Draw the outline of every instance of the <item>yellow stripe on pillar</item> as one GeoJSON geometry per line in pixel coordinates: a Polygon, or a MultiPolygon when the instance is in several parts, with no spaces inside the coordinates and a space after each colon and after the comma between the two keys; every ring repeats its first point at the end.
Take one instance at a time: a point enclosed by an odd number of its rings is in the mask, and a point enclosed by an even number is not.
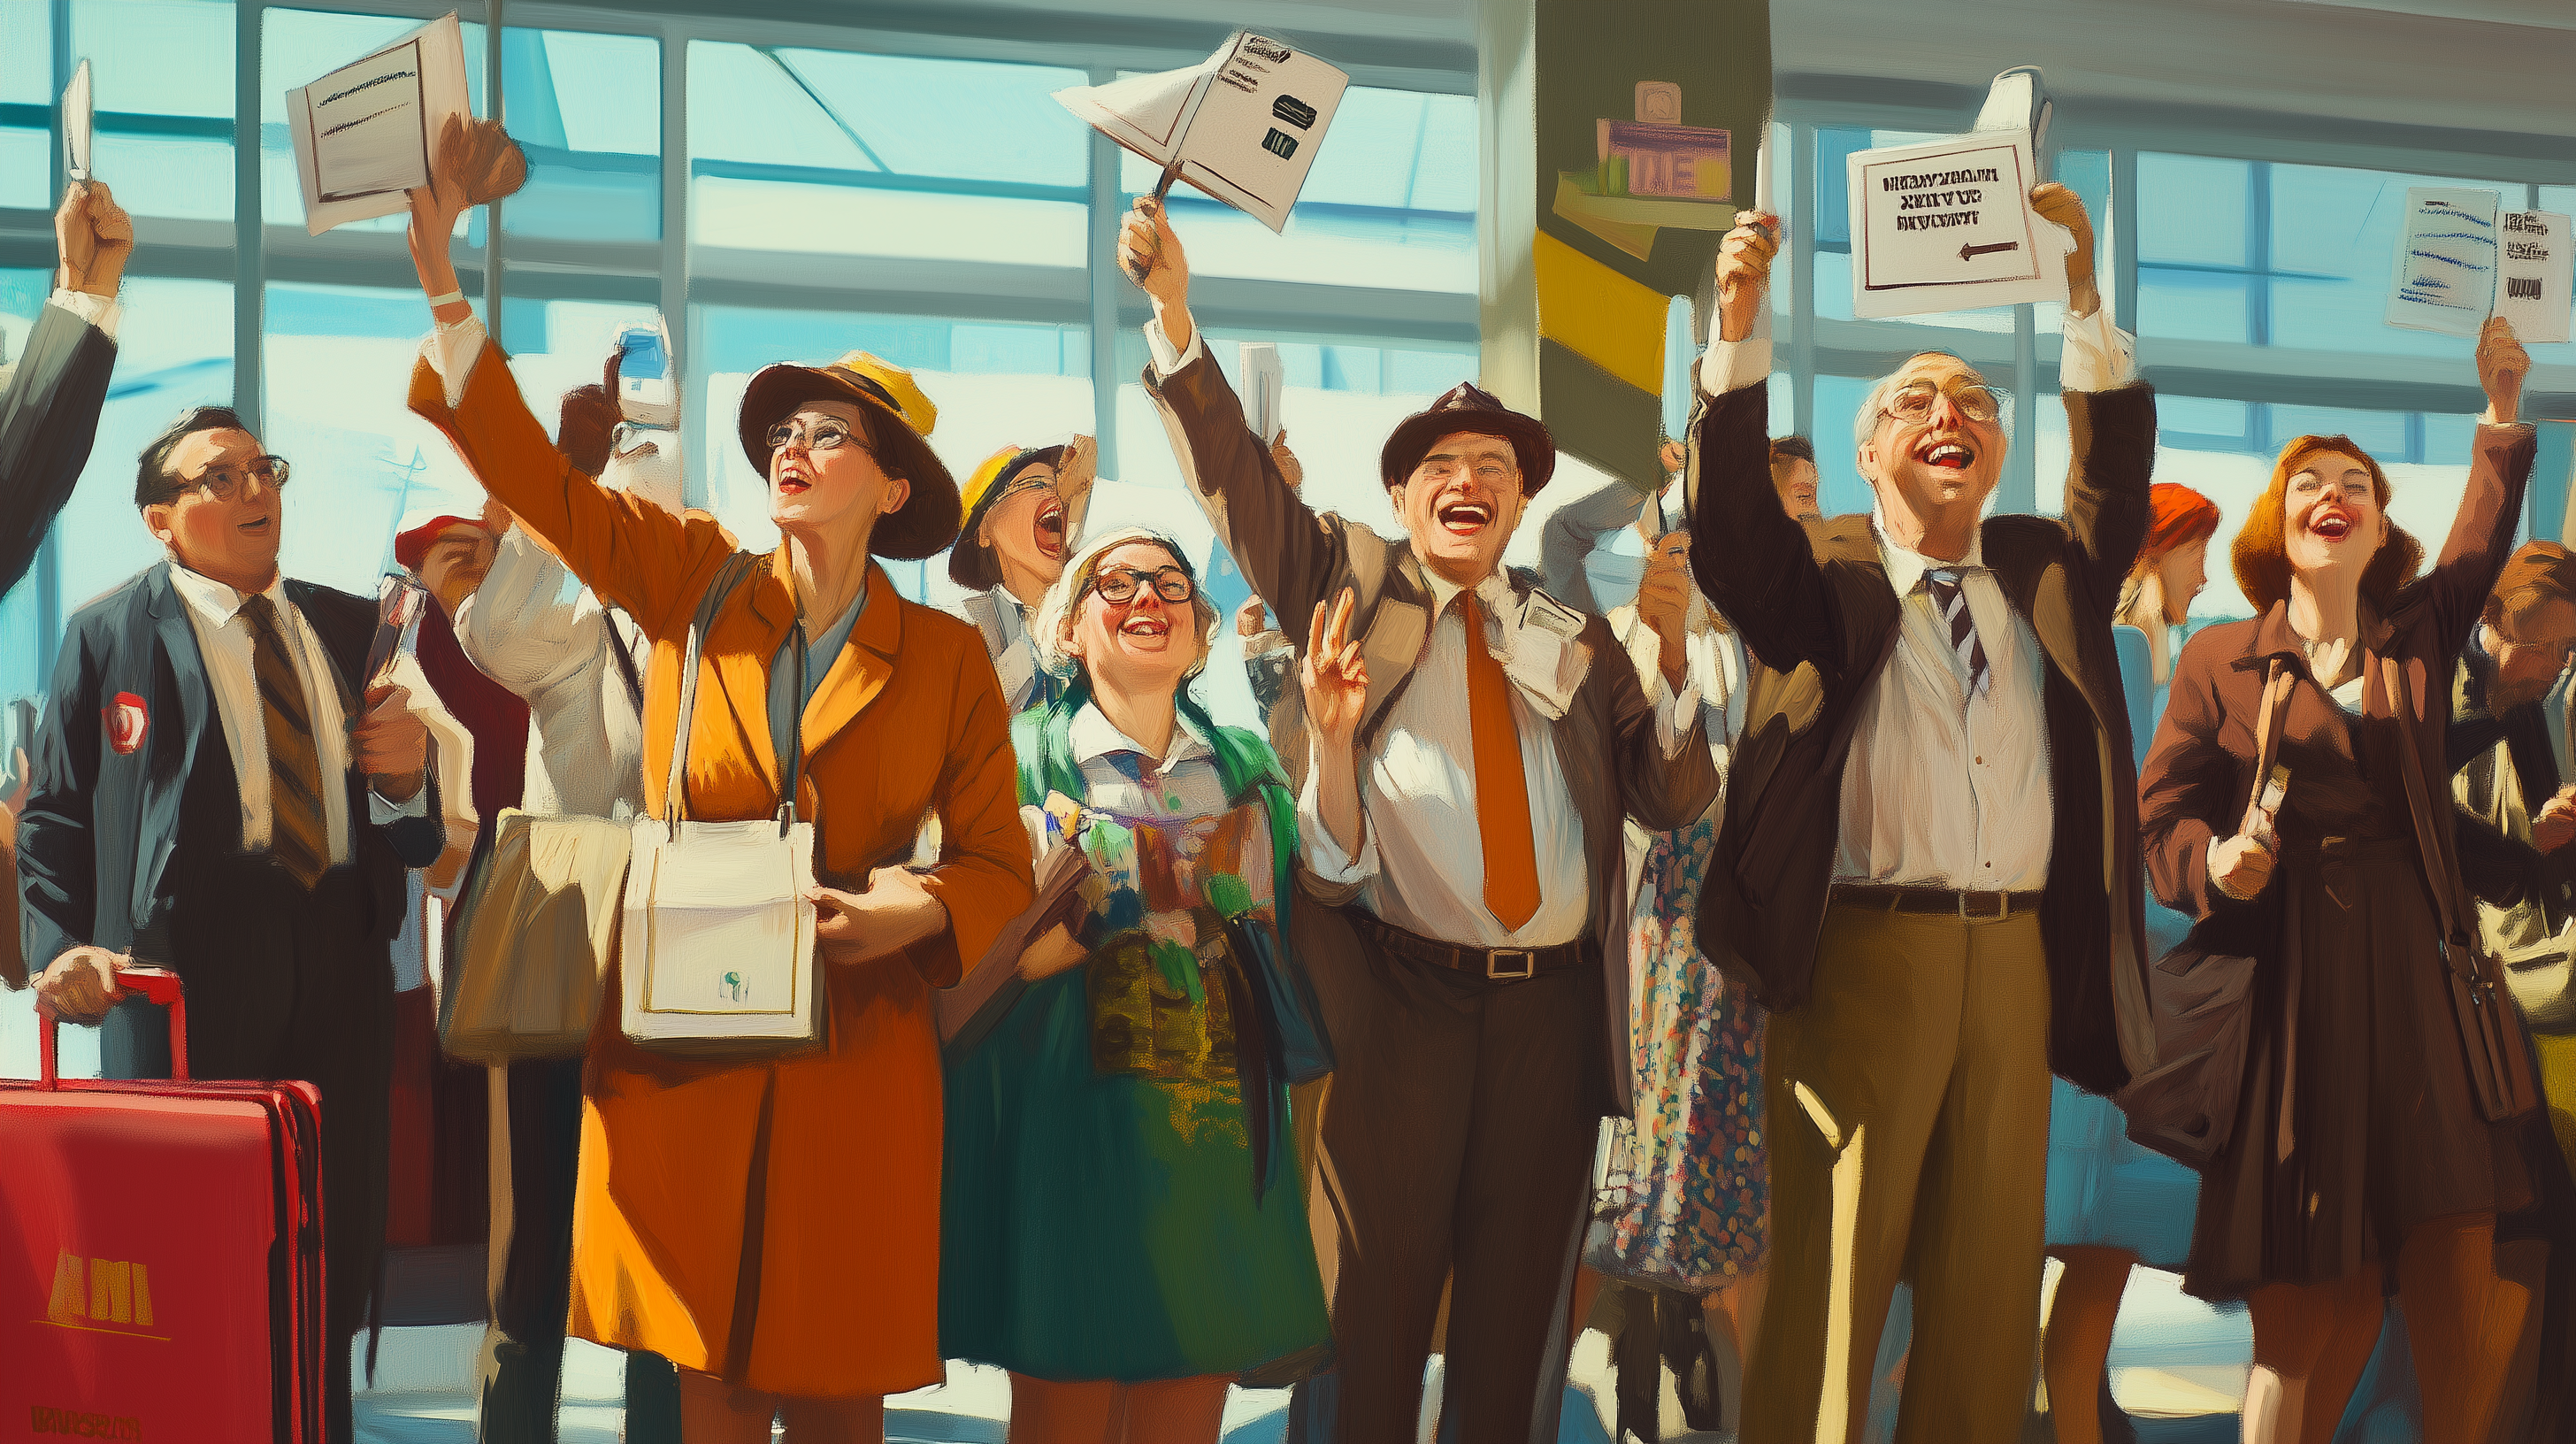
{"type": "Polygon", "coordinates": [[[1648,395],[1660,395],[1663,384],[1665,319],[1670,300],[1540,229],[1535,236],[1533,260],[1541,336],[1563,346],[1648,395]]]}

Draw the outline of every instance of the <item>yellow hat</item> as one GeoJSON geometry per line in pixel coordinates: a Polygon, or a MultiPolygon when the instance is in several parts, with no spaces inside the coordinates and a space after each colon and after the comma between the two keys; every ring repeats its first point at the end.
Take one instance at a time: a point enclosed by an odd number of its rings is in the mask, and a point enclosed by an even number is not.
{"type": "Polygon", "coordinates": [[[901,422],[910,436],[877,460],[891,474],[904,476],[911,484],[912,494],[906,505],[880,522],[871,539],[871,550],[882,556],[909,559],[928,557],[950,545],[963,517],[955,481],[924,440],[936,425],[937,408],[906,369],[864,352],[854,351],[823,367],[776,364],[758,371],[747,387],[737,419],[741,443],[756,472],[767,475],[770,457],[768,430],[802,403],[819,398],[847,399],[888,413],[901,422]]]}
{"type": "Polygon", "coordinates": [[[966,516],[972,518],[995,486],[1023,453],[1017,444],[1006,444],[977,466],[964,485],[962,493],[962,507],[966,516]]]}

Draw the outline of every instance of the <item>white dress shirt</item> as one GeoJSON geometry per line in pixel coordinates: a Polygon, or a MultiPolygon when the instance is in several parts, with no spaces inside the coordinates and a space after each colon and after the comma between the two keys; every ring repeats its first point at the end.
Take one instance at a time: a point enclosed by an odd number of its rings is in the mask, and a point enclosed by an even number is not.
{"type": "Polygon", "coordinates": [[[463,652],[475,666],[528,703],[531,712],[523,811],[538,815],[587,815],[621,820],[643,814],[642,725],[636,702],[610,649],[624,645],[641,680],[650,660],[650,648],[631,618],[603,603],[520,526],[513,525],[499,543],[491,572],[457,611],[455,630],[463,652]]]}
{"type": "MultiPolygon", "coordinates": [[[[1930,559],[1892,542],[1879,512],[1871,522],[1890,586],[1901,602],[1902,621],[1896,650],[1861,702],[1842,784],[1836,881],[2029,892],[2046,886],[2055,823],[2042,690],[2046,661],[2028,621],[2013,609],[1983,562],[1981,531],[1957,564],[1930,559]],[[1985,694],[1969,691],[1967,670],[1934,606],[1922,573],[1954,566],[1993,676],[1985,694]]],[[[2106,306],[2089,315],[2064,317],[2061,389],[2104,392],[2134,380],[2134,339],[2112,325],[2106,306]]],[[[1700,385],[1714,395],[1766,379],[1771,363],[1767,326],[1740,342],[1713,341],[1701,362],[1700,385]]]]}
{"type": "Polygon", "coordinates": [[[1028,624],[1031,610],[1004,586],[998,585],[962,600],[961,611],[984,637],[1005,702],[1014,714],[1036,704],[1040,666],[1028,624]],[[993,645],[998,635],[999,647],[993,645]]]}
{"type": "MultiPolygon", "coordinates": [[[[1194,723],[1178,714],[1164,757],[1157,763],[1144,747],[1119,730],[1094,703],[1086,703],[1068,724],[1067,741],[1085,781],[1085,797],[1076,800],[1088,808],[1131,818],[1195,818],[1225,811],[1228,803],[1213,751],[1194,723]]],[[[1267,831],[1261,833],[1266,851],[1267,831]]]]}
{"type": "MultiPolygon", "coordinates": [[[[187,608],[236,774],[243,849],[265,851],[272,837],[271,766],[266,751],[264,708],[259,696],[251,623],[239,613],[247,598],[231,587],[172,562],[169,573],[187,608]]],[[[341,703],[337,674],[312,629],[286,595],[281,576],[264,591],[275,609],[300,683],[316,747],[331,865],[343,865],[353,857],[345,780],[350,765],[347,717],[341,703]]],[[[379,826],[401,819],[427,816],[427,786],[402,803],[389,803],[369,790],[370,821],[379,826]]]]}

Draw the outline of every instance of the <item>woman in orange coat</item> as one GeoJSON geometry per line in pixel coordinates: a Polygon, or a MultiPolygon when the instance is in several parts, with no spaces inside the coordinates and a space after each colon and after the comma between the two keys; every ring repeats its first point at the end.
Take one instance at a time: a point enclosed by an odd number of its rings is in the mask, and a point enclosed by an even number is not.
{"type": "MultiPolygon", "coordinates": [[[[918,559],[947,546],[960,523],[957,487],[923,440],[936,412],[902,370],[856,352],[830,367],[771,366],[753,380],[740,415],[743,446],[769,477],[771,513],[785,540],[728,597],[706,634],[686,783],[692,817],[769,818],[779,809],[777,742],[800,714],[804,752],[797,813],[815,823],[819,951],[827,962],[828,1046],[814,1053],[754,1062],[687,1061],[642,1050],[622,1034],[610,986],[586,1072],[570,1333],[611,1347],[655,1350],[679,1366],[685,1436],[694,1444],[764,1441],[781,1415],[792,1439],[881,1439],[883,1396],[940,1381],[936,1315],[942,1124],[940,1051],[931,1002],[1033,897],[1006,713],[980,637],[967,625],[903,599],[869,554],[918,559]],[[918,875],[903,868],[925,813],[937,812],[945,840],[940,866],[918,875]],[[791,629],[809,637],[808,694],[796,698],[791,629]]],[[[412,380],[411,407],[446,432],[485,487],[604,598],[629,612],[654,643],[645,710],[646,799],[662,817],[684,646],[694,610],[735,543],[707,516],[678,517],[571,470],[527,411],[505,362],[459,295],[445,249],[464,198],[448,160],[462,136],[451,128],[433,186],[412,193],[412,248],[440,327],[412,380]]]]}

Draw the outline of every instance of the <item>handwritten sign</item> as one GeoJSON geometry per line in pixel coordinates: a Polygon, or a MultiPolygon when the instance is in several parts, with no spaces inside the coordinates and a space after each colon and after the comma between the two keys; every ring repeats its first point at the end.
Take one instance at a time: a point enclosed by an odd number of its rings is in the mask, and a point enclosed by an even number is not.
{"type": "Polygon", "coordinates": [[[2405,224],[2399,237],[2386,319],[2388,324],[2461,336],[2475,336],[2494,307],[2499,197],[2494,190],[2456,187],[2410,187],[2406,193],[2405,224]]]}
{"type": "Polygon", "coordinates": [[[2027,134],[1975,134],[1859,152],[1848,158],[1849,207],[1855,251],[1853,259],[1854,315],[1870,319],[2066,298],[2063,262],[2072,237],[2037,217],[2027,199],[2036,174],[2027,134]]]}
{"type": "Polygon", "coordinates": [[[309,233],[315,235],[350,221],[399,213],[407,207],[406,190],[427,183],[429,147],[449,117],[471,115],[460,25],[452,12],[343,67],[286,94],[286,110],[309,233]]]}

